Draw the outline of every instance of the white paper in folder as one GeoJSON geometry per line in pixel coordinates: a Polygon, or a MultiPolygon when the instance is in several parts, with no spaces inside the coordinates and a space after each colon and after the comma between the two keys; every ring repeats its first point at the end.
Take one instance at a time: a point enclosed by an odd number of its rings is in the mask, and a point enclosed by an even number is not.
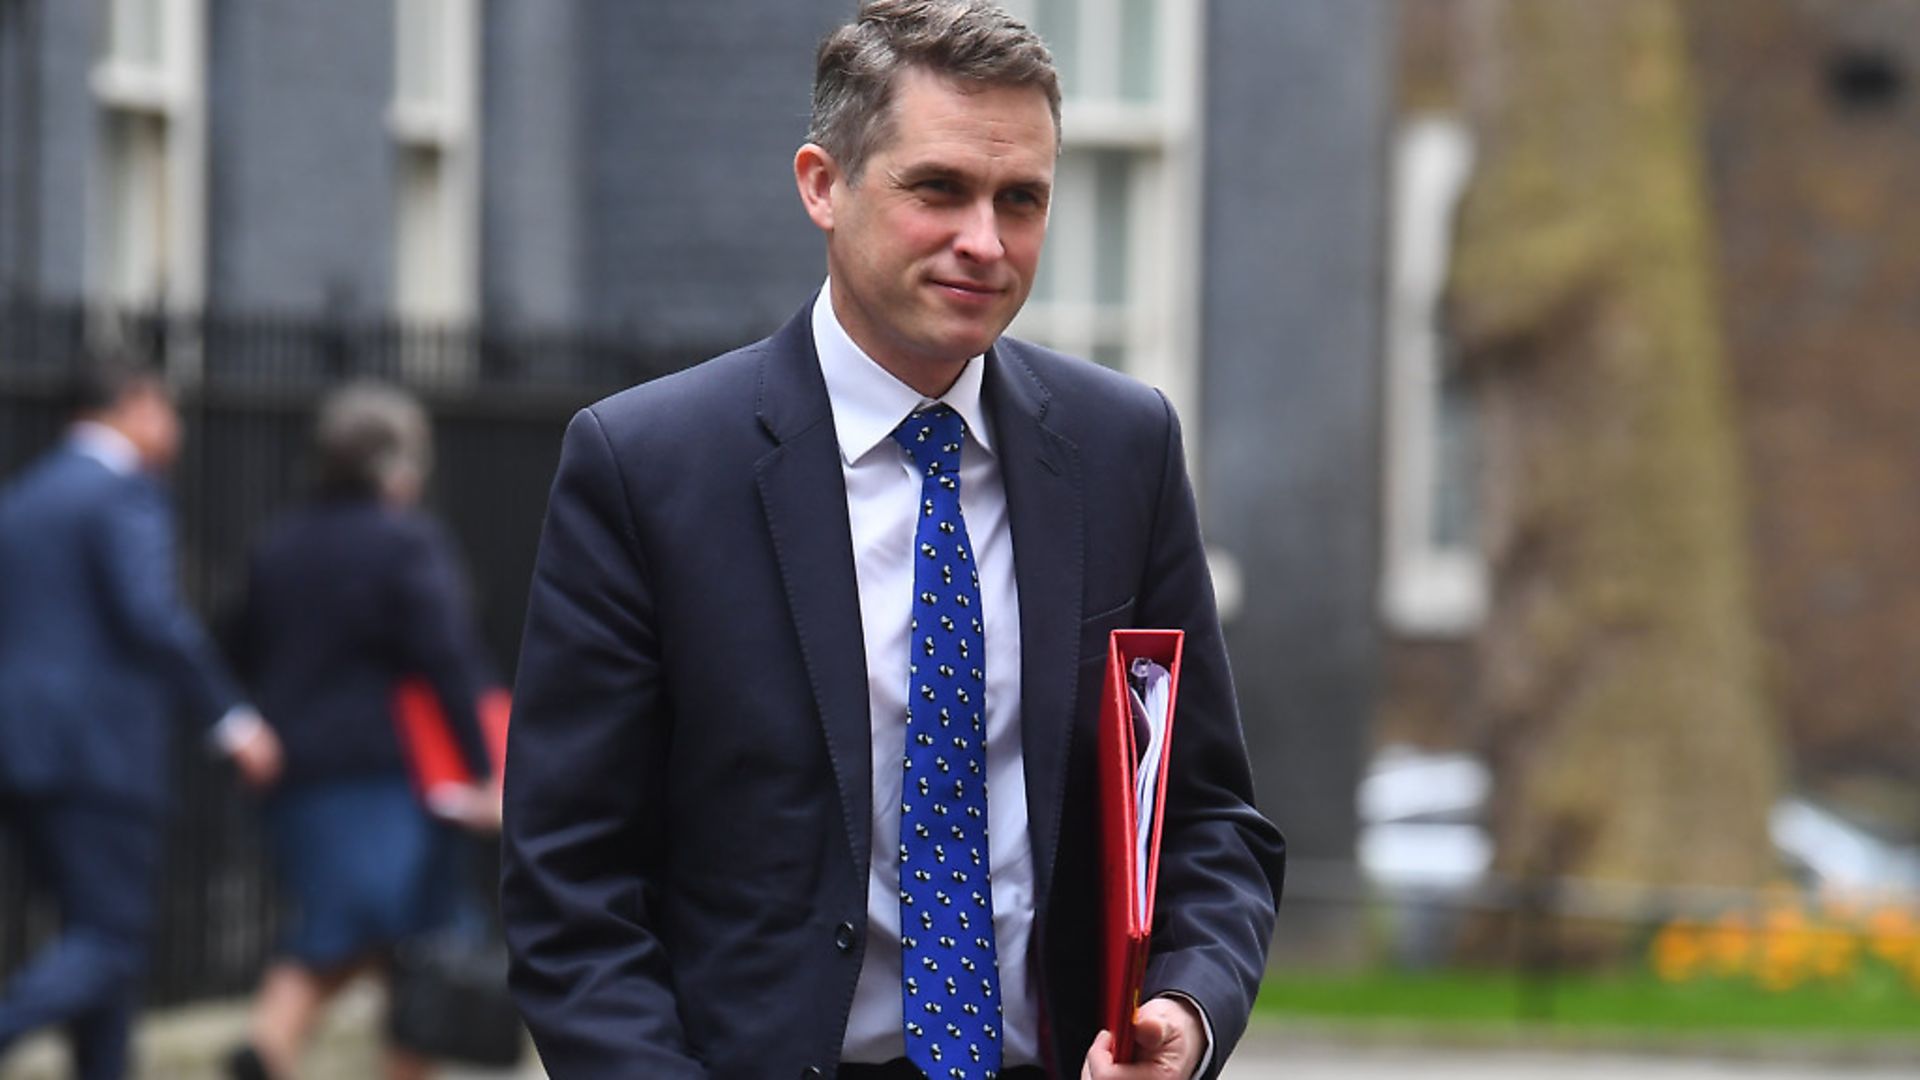
{"type": "Polygon", "coordinates": [[[1135,774],[1137,856],[1136,860],[1138,917],[1144,922],[1148,892],[1147,883],[1155,797],[1155,780],[1158,776],[1166,739],[1171,678],[1165,667],[1149,659],[1137,658],[1130,665],[1129,692],[1135,732],[1135,745],[1140,753],[1135,774]]]}

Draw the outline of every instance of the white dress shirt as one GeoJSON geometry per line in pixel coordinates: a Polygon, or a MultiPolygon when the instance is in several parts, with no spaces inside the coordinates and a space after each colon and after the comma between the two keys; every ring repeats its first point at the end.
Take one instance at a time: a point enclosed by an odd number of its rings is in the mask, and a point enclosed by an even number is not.
{"type": "MultiPolygon", "coordinates": [[[[830,283],[822,288],[812,313],[813,333],[842,455],[867,670],[873,783],[867,943],[843,1047],[843,1060],[875,1064],[904,1056],[898,860],[902,757],[905,746],[914,541],[921,501],[921,477],[890,433],[913,412],[934,403],[873,362],[849,337],[832,310],[830,283]]],[[[1038,996],[1028,964],[1035,892],[1020,736],[1020,628],[1013,548],[1003,481],[981,395],[985,357],[974,357],[941,401],[954,409],[967,424],[960,471],[960,507],[977,564],[985,629],[988,825],[996,950],[1003,1008],[1002,1065],[1038,1064],[1038,996]]]]}
{"type": "Polygon", "coordinates": [[[113,428],[95,421],[77,421],[70,427],[69,434],[70,444],[77,452],[98,462],[119,477],[131,477],[140,470],[141,464],[138,450],[128,438],[113,428]]]}

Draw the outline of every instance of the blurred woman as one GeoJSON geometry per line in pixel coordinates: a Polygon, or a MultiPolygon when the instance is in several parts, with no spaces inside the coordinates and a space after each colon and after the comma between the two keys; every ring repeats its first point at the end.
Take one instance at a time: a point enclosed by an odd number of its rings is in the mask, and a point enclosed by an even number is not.
{"type": "MultiPolygon", "coordinates": [[[[285,747],[284,777],[266,807],[275,869],[288,909],[278,953],[256,994],[249,1046],[234,1053],[233,1076],[276,1080],[295,1075],[305,1041],[328,998],[354,974],[385,956],[394,945],[448,919],[458,877],[451,824],[498,826],[498,785],[448,785],[417,793],[393,718],[395,688],[406,677],[424,677],[436,693],[474,777],[491,774],[476,717],[479,653],[451,544],[437,525],[416,509],[430,469],[430,428],[422,407],[398,388],[356,382],[323,401],[315,430],[315,497],[277,522],[252,554],[245,609],[236,630],[236,661],[285,747]]],[[[426,1075],[427,1061],[390,1046],[386,1070],[395,1080],[426,1075]]]]}

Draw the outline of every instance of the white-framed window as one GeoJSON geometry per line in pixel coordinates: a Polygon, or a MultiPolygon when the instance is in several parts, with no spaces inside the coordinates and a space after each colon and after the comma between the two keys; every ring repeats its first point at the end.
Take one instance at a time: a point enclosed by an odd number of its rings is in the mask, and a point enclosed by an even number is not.
{"type": "Polygon", "coordinates": [[[479,203],[478,78],[480,30],[477,0],[396,0],[394,92],[387,123],[396,145],[394,309],[404,319],[441,323],[471,321],[477,310],[479,203]]]}
{"type": "Polygon", "coordinates": [[[199,305],[204,287],[206,167],[205,163],[204,0],[100,0],[97,39],[90,80],[100,119],[88,231],[87,279],[94,297],[125,307],[186,309],[199,305]]]}
{"type": "Polygon", "coordinates": [[[1443,636],[1470,633],[1484,618],[1488,602],[1488,575],[1480,543],[1478,432],[1474,395],[1450,360],[1442,309],[1458,207],[1471,178],[1474,155],[1470,134],[1458,120],[1423,116],[1405,123],[1395,141],[1384,381],[1384,519],[1382,615],[1390,629],[1411,636],[1443,636]]]}
{"type": "Polygon", "coordinates": [[[1056,174],[1048,239],[1032,295],[1012,329],[1015,334],[1124,370],[1163,389],[1191,426],[1197,414],[1199,384],[1198,279],[1200,232],[1199,58],[1204,0],[1009,0],[1006,6],[1048,42],[1063,82],[1063,147],[1056,174]]]}

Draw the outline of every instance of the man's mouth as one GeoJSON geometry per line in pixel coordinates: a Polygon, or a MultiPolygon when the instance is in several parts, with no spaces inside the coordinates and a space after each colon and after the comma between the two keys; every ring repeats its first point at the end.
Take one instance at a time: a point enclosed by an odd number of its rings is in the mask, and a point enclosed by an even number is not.
{"type": "Polygon", "coordinates": [[[972,282],[943,279],[933,279],[932,284],[948,292],[969,298],[986,299],[998,296],[1004,290],[983,284],[972,282]]]}

